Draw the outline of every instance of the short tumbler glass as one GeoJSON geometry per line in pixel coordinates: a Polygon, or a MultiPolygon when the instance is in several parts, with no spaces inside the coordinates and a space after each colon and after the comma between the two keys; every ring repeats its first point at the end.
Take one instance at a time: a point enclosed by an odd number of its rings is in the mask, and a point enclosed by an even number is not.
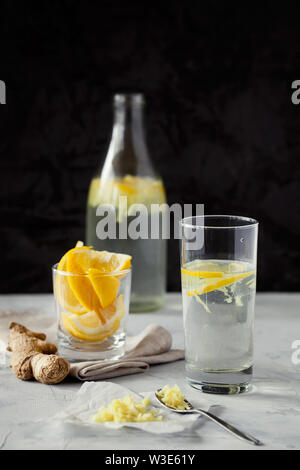
{"type": "Polygon", "coordinates": [[[61,355],[72,361],[107,360],[116,360],[121,358],[125,352],[126,326],[129,310],[131,279],[131,269],[125,270],[118,273],[107,274],[99,273],[98,284],[104,288],[113,290],[114,294],[108,305],[101,305],[99,297],[92,287],[87,274],[75,274],[58,270],[57,264],[52,267],[53,277],[53,287],[57,317],[58,350],[61,355]]]}
{"type": "Polygon", "coordinates": [[[204,392],[227,394],[241,393],[250,389],[253,367],[253,336],[256,281],[256,269],[258,222],[246,217],[219,215],[221,216],[206,215],[185,218],[180,222],[181,232],[181,271],[187,381],[192,386],[204,392]]]}

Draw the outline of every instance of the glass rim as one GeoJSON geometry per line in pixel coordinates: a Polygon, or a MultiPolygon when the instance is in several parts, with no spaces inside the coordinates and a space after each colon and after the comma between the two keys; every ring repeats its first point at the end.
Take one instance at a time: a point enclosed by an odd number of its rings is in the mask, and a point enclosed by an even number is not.
{"type": "Polygon", "coordinates": [[[232,215],[220,215],[204,215],[192,216],[186,217],[180,220],[179,223],[182,227],[192,228],[213,229],[228,229],[247,228],[257,226],[260,224],[256,219],[244,216],[232,215]],[[226,220],[235,219],[242,221],[247,223],[233,225],[223,226],[215,224],[211,225],[206,225],[205,223],[205,218],[211,219],[215,218],[216,219],[222,219],[222,218],[226,220]],[[193,219],[197,219],[199,218],[204,220],[204,223],[200,224],[196,223],[188,223],[193,219]]]}
{"type": "MultiPolygon", "coordinates": [[[[77,277],[88,278],[88,274],[84,273],[75,273],[59,270],[58,271],[57,267],[59,263],[55,263],[52,267],[52,271],[57,274],[64,276],[77,277]]],[[[132,267],[127,269],[119,271],[114,271],[110,273],[101,273],[95,275],[98,277],[113,277],[123,275],[125,275],[132,271],[132,267]]]]}

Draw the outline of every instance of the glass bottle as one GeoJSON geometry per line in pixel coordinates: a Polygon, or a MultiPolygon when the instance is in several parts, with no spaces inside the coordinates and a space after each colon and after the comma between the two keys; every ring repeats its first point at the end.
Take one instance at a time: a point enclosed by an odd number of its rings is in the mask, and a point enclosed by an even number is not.
{"type": "MultiPolygon", "coordinates": [[[[96,249],[132,255],[132,285],[130,311],[134,312],[153,311],[163,306],[166,281],[166,240],[161,237],[162,204],[167,203],[163,183],[153,166],[148,151],[144,126],[144,96],[140,94],[116,94],[114,98],[114,119],[112,135],[105,161],[101,171],[91,181],[88,197],[86,227],[86,243],[96,249]],[[157,238],[151,237],[151,227],[152,215],[159,224],[159,234],[157,238]],[[107,205],[115,210],[115,231],[108,221],[107,205]],[[137,222],[139,216],[143,218],[139,228],[137,222]],[[137,204],[142,205],[142,214],[136,209],[141,209],[137,204]],[[135,233],[140,230],[140,234],[135,233]]],[[[113,223],[113,216],[109,219],[113,223]]]]}

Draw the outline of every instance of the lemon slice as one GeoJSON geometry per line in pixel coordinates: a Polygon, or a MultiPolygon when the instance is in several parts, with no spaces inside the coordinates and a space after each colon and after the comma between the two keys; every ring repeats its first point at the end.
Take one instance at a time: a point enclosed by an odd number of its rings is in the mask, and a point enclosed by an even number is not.
{"type": "Polygon", "coordinates": [[[120,191],[126,194],[133,195],[133,194],[137,194],[138,190],[137,187],[132,186],[134,185],[125,184],[127,183],[122,183],[116,182],[118,183],[114,183],[114,187],[115,187],[120,191]]]}
{"type": "Polygon", "coordinates": [[[227,286],[235,282],[243,279],[255,273],[255,271],[249,271],[249,272],[237,274],[222,279],[218,279],[204,280],[204,281],[201,287],[191,290],[186,293],[190,296],[195,295],[201,295],[227,286]]]}
{"type": "Polygon", "coordinates": [[[223,277],[223,273],[219,271],[194,271],[181,268],[181,272],[182,274],[194,277],[203,278],[214,278],[223,277]]]}
{"type": "Polygon", "coordinates": [[[100,270],[91,267],[88,271],[88,277],[99,299],[102,308],[106,308],[108,306],[116,299],[119,289],[120,285],[120,281],[117,277],[110,275],[103,275],[100,270]]]}
{"type": "Polygon", "coordinates": [[[201,295],[227,286],[254,274],[255,272],[249,263],[240,261],[212,260],[202,260],[196,259],[185,264],[181,269],[182,275],[182,285],[184,289],[186,289],[188,295],[201,295]]]}
{"type": "MultiPolygon", "coordinates": [[[[246,266],[250,266],[248,263],[239,261],[232,261],[224,263],[220,259],[220,262],[216,261],[195,259],[194,261],[188,262],[184,264],[183,269],[194,272],[214,272],[226,274],[232,273],[230,274],[240,273],[245,271],[246,266]]],[[[216,277],[221,277],[219,273],[216,277]]]]}
{"type": "Polygon", "coordinates": [[[195,259],[195,260],[185,263],[183,267],[184,268],[188,270],[195,271],[202,271],[206,272],[207,271],[212,272],[210,271],[218,272],[222,271],[222,267],[220,263],[214,262],[215,261],[205,260],[195,259]]]}
{"type": "Polygon", "coordinates": [[[128,199],[128,204],[126,210],[130,208],[131,204],[142,203],[148,206],[149,205],[154,203],[161,204],[167,201],[164,188],[161,180],[144,177],[138,177],[130,175],[126,175],[125,177],[119,179],[102,181],[98,178],[93,179],[90,186],[88,200],[88,205],[94,207],[98,206],[100,204],[112,204],[115,206],[119,206],[119,196],[126,195],[128,199]]]}
{"type": "Polygon", "coordinates": [[[115,300],[115,302],[105,309],[102,308],[101,315],[105,320],[105,324],[103,324],[99,317],[98,313],[91,311],[79,316],[75,314],[68,314],[64,312],[62,314],[62,320],[64,328],[73,336],[82,340],[91,342],[100,341],[112,335],[119,329],[121,321],[124,315],[125,311],[122,294],[115,300]]]}

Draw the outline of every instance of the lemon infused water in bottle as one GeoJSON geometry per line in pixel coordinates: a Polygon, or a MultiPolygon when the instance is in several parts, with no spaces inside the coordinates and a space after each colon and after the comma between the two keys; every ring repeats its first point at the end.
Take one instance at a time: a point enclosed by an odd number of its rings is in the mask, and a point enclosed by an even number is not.
{"type": "Polygon", "coordinates": [[[93,178],[90,185],[87,206],[86,229],[86,244],[93,245],[96,250],[104,250],[132,255],[132,283],[130,311],[134,312],[153,311],[163,306],[166,282],[166,241],[162,236],[162,219],[166,201],[165,191],[162,180],[156,171],[150,158],[146,141],[144,121],[144,107],[145,103],[143,94],[115,94],[114,99],[114,119],[112,135],[106,158],[101,169],[93,178]]]}

